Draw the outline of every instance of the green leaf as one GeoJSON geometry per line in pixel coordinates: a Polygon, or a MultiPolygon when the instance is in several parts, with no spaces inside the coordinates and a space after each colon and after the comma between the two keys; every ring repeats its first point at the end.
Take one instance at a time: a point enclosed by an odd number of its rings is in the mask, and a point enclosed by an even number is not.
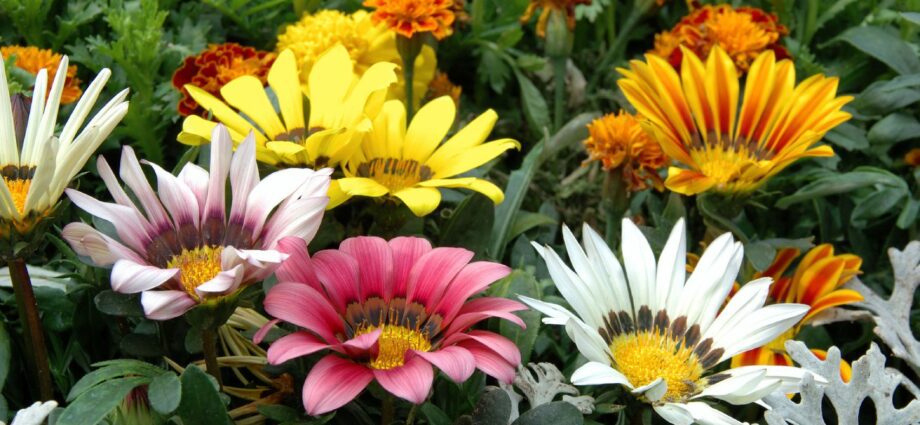
{"type": "Polygon", "coordinates": [[[4,323],[0,322],[0,392],[4,389],[6,379],[8,375],[10,366],[11,356],[11,347],[9,334],[4,323]]]}
{"type": "Polygon", "coordinates": [[[538,406],[522,414],[518,419],[513,422],[513,425],[581,425],[585,422],[583,416],[579,410],[571,404],[563,401],[557,401],[538,406]]]}
{"type": "Polygon", "coordinates": [[[518,56],[516,60],[516,64],[520,69],[531,72],[535,72],[543,69],[546,65],[546,59],[540,56],[535,55],[531,54],[523,54],[518,56]]]}
{"type": "Polygon", "coordinates": [[[498,52],[490,48],[484,48],[480,50],[481,54],[481,59],[478,69],[478,76],[485,77],[484,79],[496,93],[502,93],[509,78],[511,73],[511,69],[504,61],[498,52]]]}
{"type": "Polygon", "coordinates": [[[501,48],[506,49],[510,48],[516,45],[522,38],[524,34],[520,27],[516,26],[502,33],[497,41],[497,43],[501,48]]]}
{"type": "Polygon", "coordinates": [[[546,129],[551,125],[551,120],[549,114],[549,109],[546,101],[539,89],[522,73],[515,71],[521,94],[521,100],[524,113],[530,127],[535,134],[543,134],[546,129]]]}
{"type": "Polygon", "coordinates": [[[108,290],[103,290],[94,297],[94,303],[99,311],[109,315],[117,316],[144,317],[143,309],[140,303],[140,298],[139,294],[123,294],[108,290]]]}
{"type": "Polygon", "coordinates": [[[866,54],[882,62],[900,74],[905,75],[920,72],[920,60],[909,44],[900,38],[894,30],[873,26],[857,26],[849,29],[836,38],[845,41],[866,54]]]}
{"type": "MultiPolygon", "coordinates": [[[[527,310],[515,313],[526,323],[526,328],[522,328],[512,322],[500,319],[499,332],[517,345],[522,357],[521,364],[527,364],[531,355],[539,333],[541,316],[539,312],[527,310]]],[[[521,295],[536,299],[542,299],[542,293],[540,285],[532,273],[522,270],[514,270],[511,274],[492,286],[489,292],[489,296],[500,297],[514,299],[521,295]]]]}
{"type": "Polygon", "coordinates": [[[907,200],[907,202],[901,212],[896,223],[897,227],[901,229],[908,229],[912,224],[916,223],[917,217],[920,212],[920,200],[911,198],[907,200]]]}
{"type": "Polygon", "coordinates": [[[66,401],[72,401],[79,397],[84,393],[94,387],[106,381],[116,378],[132,375],[137,375],[149,379],[163,373],[163,370],[151,364],[142,361],[129,359],[117,359],[94,364],[98,369],[83,376],[73,387],[67,397],[66,401]]]}
{"type": "Polygon", "coordinates": [[[472,414],[472,423],[475,425],[507,425],[511,416],[512,402],[509,396],[504,390],[498,389],[493,389],[484,393],[477,404],[472,414]]]}
{"type": "Polygon", "coordinates": [[[550,139],[546,146],[545,157],[553,157],[564,149],[573,146],[577,146],[589,136],[587,126],[592,121],[601,115],[597,112],[586,112],[578,115],[573,118],[564,125],[550,139]]]}
{"type": "Polygon", "coordinates": [[[817,30],[821,28],[825,24],[832,19],[841,12],[848,6],[857,0],[836,0],[831,6],[824,9],[824,10],[818,18],[814,29],[817,30]]]}
{"type": "Polygon", "coordinates": [[[891,144],[915,138],[920,138],[920,122],[913,116],[901,112],[897,112],[887,116],[872,126],[868,133],[868,140],[874,144],[891,144]]]}
{"type": "Polygon", "coordinates": [[[469,249],[474,252],[483,252],[488,247],[490,234],[495,218],[495,207],[492,201],[486,196],[476,193],[472,193],[465,198],[453,211],[441,234],[440,245],[462,247],[469,249]]]}
{"type": "Polygon", "coordinates": [[[916,12],[901,12],[900,15],[906,20],[912,23],[912,24],[920,26],[920,13],[916,12]]]}
{"type": "Polygon", "coordinates": [[[122,403],[125,397],[132,389],[150,382],[150,378],[133,376],[109,380],[93,387],[74,400],[70,404],[57,419],[56,425],[92,425],[97,424],[105,418],[108,414],[122,403]]]}
{"type": "Polygon", "coordinates": [[[862,228],[866,227],[872,219],[880,217],[887,213],[909,195],[905,187],[896,187],[894,188],[885,188],[870,195],[860,202],[857,203],[850,216],[851,222],[855,227],[862,228]]]}
{"type": "Polygon", "coordinates": [[[156,411],[164,415],[168,415],[178,408],[182,393],[182,385],[177,375],[172,372],[166,372],[154,378],[151,382],[148,388],[148,397],[152,408],[156,411]]]}
{"type": "Polygon", "coordinates": [[[543,140],[532,148],[525,157],[520,169],[512,172],[505,190],[505,199],[495,210],[495,220],[492,230],[488,254],[491,258],[500,260],[504,255],[505,247],[510,240],[509,236],[514,218],[522,204],[534,175],[540,163],[544,145],[543,140]]]}
{"type": "Polygon", "coordinates": [[[817,198],[851,191],[868,186],[881,185],[892,187],[906,187],[906,183],[899,177],[887,171],[872,167],[857,167],[854,171],[842,174],[832,174],[821,177],[802,187],[794,194],[784,197],[777,201],[776,206],[783,209],[797,203],[817,198]]]}
{"type": "Polygon", "coordinates": [[[293,421],[297,420],[300,416],[300,412],[297,410],[285,405],[260,405],[258,408],[259,413],[271,420],[280,422],[293,421]]]}
{"type": "Polygon", "coordinates": [[[177,412],[185,425],[231,425],[231,422],[217,389],[205,372],[195,365],[189,365],[181,375],[182,391],[182,397],[177,412]]]}
{"type": "Polygon", "coordinates": [[[865,149],[869,147],[869,141],[866,134],[866,131],[851,123],[844,123],[829,131],[824,137],[833,144],[842,148],[848,151],[861,150],[865,149]]]}
{"type": "Polygon", "coordinates": [[[438,407],[430,402],[426,402],[425,404],[421,405],[420,410],[423,415],[431,425],[450,425],[453,423],[446,413],[438,407]]]}
{"type": "Polygon", "coordinates": [[[864,114],[879,115],[903,108],[920,100],[920,73],[897,77],[891,80],[877,81],[869,85],[853,102],[852,106],[864,114]]]}
{"type": "Polygon", "coordinates": [[[514,223],[508,236],[509,240],[514,238],[538,226],[556,225],[556,220],[543,214],[524,211],[519,211],[515,218],[514,223]]]}

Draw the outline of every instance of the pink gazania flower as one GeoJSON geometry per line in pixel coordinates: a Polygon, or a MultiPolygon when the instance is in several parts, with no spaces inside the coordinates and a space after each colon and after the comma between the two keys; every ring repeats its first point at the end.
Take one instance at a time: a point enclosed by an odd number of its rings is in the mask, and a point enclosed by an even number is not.
{"type": "Polygon", "coordinates": [[[179,316],[199,304],[218,300],[270,275],[288,255],[276,249],[281,238],[294,237],[310,241],[317,231],[328,199],[326,195],[330,180],[331,169],[314,170],[293,168],[275,172],[260,181],[255,156],[255,141],[251,135],[242,142],[234,154],[230,136],[226,128],[219,124],[212,133],[210,172],[192,163],[186,164],[177,177],[159,166],[145,161],[156,172],[158,189],[156,193],[149,184],[132,149],[126,146],[122,152],[120,175],[133,197],[122,188],[105,159],[99,156],[98,171],[116,203],[107,203],[75,190],[68,190],[67,194],[74,204],[91,214],[112,224],[116,235],[110,236],[82,222],[67,224],[62,234],[77,253],[88,257],[97,266],[112,266],[111,281],[113,290],[122,293],[140,293],[146,317],[156,320],[166,320],[179,316]],[[231,186],[231,199],[228,213],[225,191],[228,174],[231,186]]]}
{"type": "MultiPolygon", "coordinates": [[[[308,414],[319,415],[336,409],[353,400],[373,379],[395,396],[419,405],[427,398],[434,378],[433,365],[456,383],[466,381],[476,368],[506,383],[511,383],[521,359],[519,350],[510,340],[492,332],[468,329],[473,325],[490,317],[504,318],[524,328],[524,322],[511,312],[527,309],[523,304],[508,299],[491,297],[469,298],[510,273],[508,266],[491,262],[470,262],[474,253],[460,248],[432,248],[428,240],[412,237],[399,237],[388,241],[375,237],[357,237],[344,240],[338,249],[318,251],[310,259],[303,241],[291,238],[280,241],[280,250],[291,255],[276,272],[279,283],[268,292],[264,302],[265,309],[271,316],[305,329],[277,339],[267,351],[268,363],[277,364],[326,349],[331,351],[309,371],[303,389],[303,403],[308,414]]],[[[263,327],[255,337],[256,343],[260,341],[278,319],[263,327]]]]}

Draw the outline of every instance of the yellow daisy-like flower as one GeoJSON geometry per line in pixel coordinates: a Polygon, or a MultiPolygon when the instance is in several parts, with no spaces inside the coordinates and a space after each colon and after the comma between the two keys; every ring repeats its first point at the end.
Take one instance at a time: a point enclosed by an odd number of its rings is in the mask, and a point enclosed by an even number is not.
{"type": "MultiPolygon", "coordinates": [[[[35,76],[43,69],[48,73],[48,80],[53,81],[58,71],[58,66],[63,56],[50,50],[29,46],[5,46],[0,48],[0,54],[4,60],[12,56],[16,56],[13,65],[35,76]]],[[[66,77],[60,98],[60,104],[69,104],[75,102],[81,95],[80,81],[76,76],[77,68],[74,64],[66,68],[66,77]]],[[[51,95],[49,86],[46,96],[51,95]]]]}
{"type": "Polygon", "coordinates": [[[624,77],[617,82],[629,101],[644,118],[642,125],[660,144],[670,157],[684,164],[686,168],[670,167],[665,185],[670,190],[687,195],[710,191],[741,194],[753,191],[775,174],[800,158],[834,155],[831,146],[813,147],[830,129],[848,120],[852,115],[841,110],[842,106],[852,100],[851,96],[835,96],[839,79],[817,74],[796,85],[793,62],[786,60],[776,61],[772,51],[761,52],[750,68],[739,110],[740,81],[733,61],[720,47],[714,47],[705,64],[690,50],[684,49],[680,75],[665,59],[655,55],[646,55],[647,62],[632,60],[629,69],[617,69],[624,77]]]}
{"type": "Polygon", "coordinates": [[[346,177],[339,180],[341,190],[348,196],[380,197],[390,195],[404,202],[416,216],[428,215],[439,205],[441,197],[438,187],[471,189],[485,195],[497,204],[505,198],[502,190],[487,180],[470,177],[454,177],[482,165],[509,149],[521,147],[514,139],[502,139],[484,143],[496,122],[498,116],[492,109],[482,114],[441,144],[453,124],[457,109],[450,97],[444,96],[425,104],[416,114],[407,128],[405,107],[400,101],[388,101],[374,121],[373,130],[365,135],[361,147],[349,161],[344,169],[346,177]]]}
{"type": "MultiPolygon", "coordinates": [[[[339,43],[344,46],[353,62],[355,73],[360,76],[376,63],[389,62],[401,66],[402,60],[396,48],[396,34],[382,24],[374,24],[368,11],[358,11],[352,14],[346,14],[336,10],[323,10],[313,14],[306,14],[296,23],[287,26],[277,39],[276,52],[291,50],[297,59],[302,84],[307,87],[312,66],[324,52],[339,43]]],[[[437,63],[435,51],[430,46],[424,46],[416,60],[413,81],[414,95],[416,106],[420,103],[427,87],[434,77],[437,63]]],[[[397,73],[398,82],[389,90],[389,99],[405,99],[405,88],[402,73],[397,73]]]]}
{"type": "Polygon", "coordinates": [[[668,163],[668,159],[659,146],[642,128],[637,117],[621,110],[618,114],[608,114],[591,122],[588,126],[589,138],[584,141],[585,148],[589,155],[589,160],[600,160],[604,169],[610,171],[619,170],[628,190],[632,192],[640,191],[652,186],[659,190],[663,188],[663,183],[657,171],[668,163]]]}

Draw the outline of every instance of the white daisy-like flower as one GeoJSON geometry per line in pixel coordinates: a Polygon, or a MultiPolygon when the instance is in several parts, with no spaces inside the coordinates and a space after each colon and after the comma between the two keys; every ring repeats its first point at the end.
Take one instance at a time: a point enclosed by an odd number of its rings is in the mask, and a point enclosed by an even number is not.
{"type": "Polygon", "coordinates": [[[563,227],[564,242],[574,271],[549,247],[535,246],[545,261],[556,287],[573,309],[574,313],[561,306],[521,296],[524,302],[546,315],[544,323],[564,326],[579,351],[590,361],[574,372],[571,381],[576,385],[620,384],[627,387],[639,398],[651,404],[658,414],[672,424],[742,424],[699,399],[709,397],[735,404],[750,404],[775,391],[796,393],[805,370],[783,366],[745,366],[707,375],[708,370],[737,354],[771,341],[794,325],[810,308],[805,304],[776,304],[764,306],[772,279],[757,279],[743,286],[723,308],[742,262],[744,248],[727,233],[715,239],[702,256],[693,273],[686,279],[686,237],[683,219],[674,227],[657,263],[649,244],[636,226],[627,218],[622,225],[622,251],[625,270],[601,237],[588,226],[584,225],[584,249],[580,246],[570,229],[563,227]]]}

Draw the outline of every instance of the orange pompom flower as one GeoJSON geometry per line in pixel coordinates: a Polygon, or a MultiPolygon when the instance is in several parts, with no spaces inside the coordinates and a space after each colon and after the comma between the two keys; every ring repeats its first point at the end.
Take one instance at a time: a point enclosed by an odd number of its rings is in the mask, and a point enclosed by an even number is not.
{"type": "MultiPolygon", "coordinates": [[[[5,46],[0,48],[0,53],[5,61],[9,56],[16,56],[14,66],[35,75],[43,68],[48,72],[47,81],[54,81],[62,55],[49,50],[30,46],[5,46]]],[[[70,104],[81,97],[82,91],[79,85],[81,81],[76,76],[77,69],[75,65],[67,66],[67,72],[63,90],[60,99],[60,104],[70,104]]],[[[50,84],[46,96],[50,94],[50,84]]]]}
{"type": "MultiPolygon", "coordinates": [[[[732,367],[747,365],[769,365],[792,366],[791,358],[786,354],[784,346],[785,341],[794,338],[806,323],[811,321],[820,313],[832,307],[849,304],[863,300],[862,294],[854,290],[841,288],[849,279],[860,273],[862,260],[859,256],[851,254],[835,254],[832,244],[823,244],[811,249],[799,262],[792,276],[784,274],[800,253],[798,249],[789,248],[778,251],[772,264],[762,272],[757,274],[755,278],[767,277],[773,279],[768,296],[773,303],[797,303],[811,306],[807,314],[787,332],[764,346],[736,355],[732,360],[732,367]]],[[[845,362],[841,362],[841,376],[846,381],[850,380],[850,366],[845,362]]],[[[826,354],[823,350],[811,350],[818,358],[824,358],[826,354]]]]}
{"type": "Polygon", "coordinates": [[[589,155],[588,161],[599,160],[607,171],[621,170],[623,179],[629,192],[640,191],[652,186],[659,190],[663,189],[663,182],[657,171],[670,161],[659,146],[643,129],[635,116],[620,110],[619,114],[608,114],[591,122],[588,126],[589,136],[583,143],[589,155]]]}
{"type": "Polygon", "coordinates": [[[376,9],[374,10],[372,17],[374,23],[384,22],[389,28],[407,38],[412,38],[414,34],[430,32],[438,41],[450,35],[455,16],[452,10],[453,0],[366,0],[362,5],[376,9]]]}
{"type": "Polygon", "coordinates": [[[434,77],[431,81],[428,88],[428,99],[432,100],[444,96],[449,96],[453,101],[456,107],[459,108],[460,104],[460,97],[462,93],[462,87],[456,85],[450,81],[449,77],[446,72],[437,71],[434,77]]]}
{"type": "Polygon", "coordinates": [[[650,52],[665,58],[676,68],[680,67],[682,56],[681,46],[688,48],[704,61],[714,46],[719,46],[731,57],[739,71],[746,72],[755,58],[761,53],[767,50],[772,50],[778,60],[789,58],[789,53],[779,42],[780,38],[788,34],[788,29],[779,22],[777,16],[757,8],[749,7],[732,8],[730,5],[705,5],[694,10],[686,16],[672,29],[656,35],[654,49],[650,52]]]}
{"type": "Polygon", "coordinates": [[[225,43],[221,44],[211,44],[206,50],[195,56],[187,57],[179,68],[175,72],[172,78],[172,85],[183,94],[178,106],[178,111],[183,116],[196,115],[205,116],[206,112],[190,95],[183,87],[187,84],[191,84],[215,96],[219,96],[220,90],[225,84],[241,76],[250,75],[256,77],[265,85],[268,72],[275,58],[273,53],[262,51],[235,43],[225,43]]]}
{"type": "Polygon", "coordinates": [[[912,148],[905,156],[905,162],[907,165],[915,167],[920,166],[920,148],[912,148]]]}
{"type": "Polygon", "coordinates": [[[526,23],[530,20],[537,9],[543,9],[537,21],[536,33],[540,37],[545,38],[548,19],[552,11],[563,11],[566,15],[566,20],[569,30],[574,30],[575,26],[575,6],[581,4],[590,5],[592,0],[531,0],[527,8],[521,18],[521,23],[526,23]]]}

